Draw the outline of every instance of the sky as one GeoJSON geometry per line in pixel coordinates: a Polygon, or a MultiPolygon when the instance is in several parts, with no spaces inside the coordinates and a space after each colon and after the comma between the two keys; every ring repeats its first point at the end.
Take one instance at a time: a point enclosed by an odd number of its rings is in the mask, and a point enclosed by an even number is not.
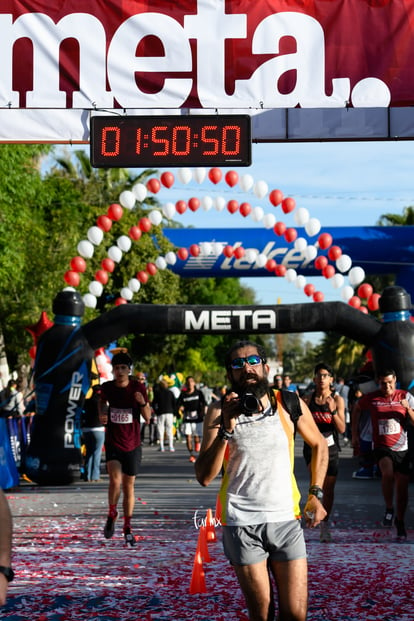
{"type": "MultiPolygon", "coordinates": [[[[294,197],[297,209],[304,206],[312,217],[318,219],[323,227],[358,226],[375,226],[382,215],[401,213],[406,206],[414,205],[414,150],[412,141],[369,142],[261,143],[252,145],[252,166],[235,169],[239,176],[239,183],[231,188],[224,180],[225,172],[230,169],[222,168],[223,180],[215,185],[206,178],[201,184],[194,177],[194,169],[190,169],[193,177],[189,183],[181,183],[178,168],[160,169],[159,174],[167,170],[174,174],[175,180],[171,190],[163,187],[156,197],[162,204],[196,196],[201,200],[207,196],[215,199],[220,196],[227,201],[233,198],[239,202],[248,201],[252,207],[261,205],[266,213],[272,213],[289,226],[295,227],[294,212],[286,215],[277,207],[272,207],[267,194],[263,199],[258,198],[252,189],[246,192],[241,189],[240,179],[244,174],[252,175],[254,182],[263,181],[268,185],[269,192],[273,189],[280,189],[284,195],[294,197]]],[[[242,278],[241,282],[254,290],[258,304],[276,304],[315,303],[285,278],[269,277],[242,278]]],[[[185,226],[200,228],[246,228],[263,227],[263,222],[254,222],[251,217],[244,218],[239,214],[232,215],[225,209],[219,213],[213,208],[207,212],[200,207],[194,214],[189,209],[182,215],[173,216],[185,226]]],[[[312,283],[325,295],[325,301],[341,301],[341,292],[323,277],[308,277],[306,281],[312,283]]],[[[307,334],[306,339],[316,342],[322,337],[321,333],[307,334]]]]}

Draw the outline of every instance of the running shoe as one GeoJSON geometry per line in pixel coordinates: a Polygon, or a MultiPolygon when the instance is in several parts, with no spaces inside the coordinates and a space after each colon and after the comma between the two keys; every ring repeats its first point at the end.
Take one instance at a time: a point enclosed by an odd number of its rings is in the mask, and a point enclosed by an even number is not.
{"type": "Polygon", "coordinates": [[[195,463],[196,461],[196,457],[192,455],[191,455],[189,459],[190,462],[195,463]]]}
{"type": "Polygon", "coordinates": [[[394,510],[392,509],[386,509],[382,522],[382,526],[388,528],[392,527],[394,518],[394,510]]]}
{"type": "Polygon", "coordinates": [[[356,479],[369,480],[374,478],[374,476],[372,468],[361,467],[360,469],[354,472],[353,473],[352,477],[356,479]]]}
{"type": "Polygon", "coordinates": [[[115,523],[118,514],[117,514],[113,517],[109,515],[108,515],[104,529],[104,536],[106,539],[110,539],[114,534],[115,527],[115,523]]]}
{"type": "Polygon", "coordinates": [[[395,522],[394,521],[397,531],[397,540],[400,541],[405,541],[407,538],[407,533],[405,528],[405,524],[403,520],[399,520],[396,517],[395,522]]]}
{"type": "Polygon", "coordinates": [[[134,547],[137,545],[137,541],[135,537],[131,532],[131,528],[127,528],[125,529],[124,530],[124,534],[125,544],[128,546],[134,547]]]}

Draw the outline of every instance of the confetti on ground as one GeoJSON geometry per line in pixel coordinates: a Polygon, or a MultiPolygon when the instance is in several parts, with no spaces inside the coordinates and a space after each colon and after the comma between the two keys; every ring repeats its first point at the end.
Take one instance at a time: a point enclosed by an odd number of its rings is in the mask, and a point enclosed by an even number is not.
{"type": "MultiPolygon", "coordinates": [[[[211,561],[204,564],[207,593],[190,595],[189,589],[198,533],[193,523],[180,524],[155,514],[153,519],[143,521],[135,531],[139,538],[137,548],[124,548],[120,524],[113,539],[105,540],[102,535],[102,517],[86,514],[73,516],[19,516],[14,539],[14,566],[17,579],[10,585],[7,604],[0,613],[0,618],[12,621],[162,621],[166,620],[229,621],[247,621],[244,602],[232,571],[222,552],[219,529],[217,542],[208,544],[211,561]]],[[[306,531],[309,556],[309,621],[413,621],[413,545],[414,533],[409,533],[409,541],[402,544],[394,541],[392,531],[336,528],[333,532],[334,543],[320,544],[317,531],[306,531]]]]}

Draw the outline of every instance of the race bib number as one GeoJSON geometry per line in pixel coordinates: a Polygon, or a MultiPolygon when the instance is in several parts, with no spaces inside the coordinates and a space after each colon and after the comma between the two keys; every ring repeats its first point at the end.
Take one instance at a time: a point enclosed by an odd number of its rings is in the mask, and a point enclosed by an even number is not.
{"type": "Polygon", "coordinates": [[[111,422],[118,424],[127,424],[133,422],[133,415],[131,407],[127,409],[111,408],[110,411],[110,418],[111,422]]]}
{"type": "Polygon", "coordinates": [[[401,430],[401,427],[399,422],[393,419],[380,419],[378,423],[379,431],[379,435],[393,435],[400,434],[401,430]]]}
{"type": "Polygon", "coordinates": [[[330,447],[334,445],[335,443],[334,437],[332,433],[328,433],[330,434],[325,435],[325,437],[328,447],[330,447]]]}

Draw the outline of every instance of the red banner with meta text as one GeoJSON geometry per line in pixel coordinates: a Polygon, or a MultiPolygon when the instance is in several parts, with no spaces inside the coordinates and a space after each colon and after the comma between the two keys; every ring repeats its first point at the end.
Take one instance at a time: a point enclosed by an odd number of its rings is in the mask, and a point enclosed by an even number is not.
{"type": "Polygon", "coordinates": [[[19,108],[87,109],[222,108],[243,109],[288,108],[401,107],[414,105],[413,63],[414,59],[414,3],[410,0],[243,0],[181,0],[178,4],[160,0],[67,0],[63,2],[45,2],[41,0],[2,0],[0,7],[0,20],[2,68],[0,72],[0,108],[19,108]]]}

